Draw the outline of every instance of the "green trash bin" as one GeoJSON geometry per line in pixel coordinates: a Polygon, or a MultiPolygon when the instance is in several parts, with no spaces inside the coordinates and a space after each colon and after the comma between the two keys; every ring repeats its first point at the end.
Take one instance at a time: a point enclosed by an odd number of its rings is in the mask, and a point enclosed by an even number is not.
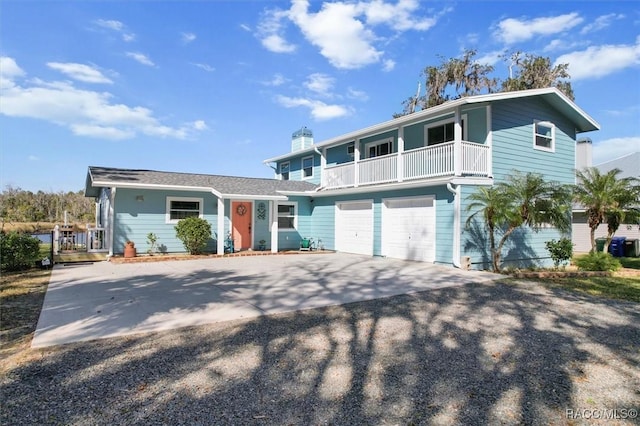
{"type": "Polygon", "coordinates": [[[640,240],[636,239],[627,239],[626,241],[625,239],[624,252],[624,256],[627,257],[640,257],[640,240]]]}
{"type": "Polygon", "coordinates": [[[606,241],[606,238],[597,238],[596,240],[595,238],[596,246],[596,251],[601,252],[605,251],[604,250],[604,246],[606,241]]]}

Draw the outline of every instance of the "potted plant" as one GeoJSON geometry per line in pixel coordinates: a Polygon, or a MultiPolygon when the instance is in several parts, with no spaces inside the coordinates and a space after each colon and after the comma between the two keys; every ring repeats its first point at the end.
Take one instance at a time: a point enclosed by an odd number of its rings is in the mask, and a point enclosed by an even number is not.
{"type": "Polygon", "coordinates": [[[136,252],[135,244],[133,241],[127,240],[124,247],[124,257],[127,258],[136,257],[137,253],[136,252]]]}
{"type": "Polygon", "coordinates": [[[266,250],[266,240],[263,239],[259,241],[259,247],[258,247],[260,251],[262,251],[266,250]]]}
{"type": "Polygon", "coordinates": [[[156,253],[157,247],[157,236],[153,233],[149,233],[147,236],[147,243],[148,243],[150,247],[147,251],[147,253],[151,256],[152,256],[156,253]]]}

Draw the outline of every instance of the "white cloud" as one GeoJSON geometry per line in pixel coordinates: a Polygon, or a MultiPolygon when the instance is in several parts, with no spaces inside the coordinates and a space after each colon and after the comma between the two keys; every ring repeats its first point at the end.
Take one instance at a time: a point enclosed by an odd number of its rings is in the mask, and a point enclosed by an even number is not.
{"type": "Polygon", "coordinates": [[[129,42],[134,41],[136,37],[134,33],[128,32],[127,33],[125,25],[121,22],[116,20],[109,20],[99,19],[94,21],[96,25],[100,26],[100,27],[114,31],[120,34],[122,38],[125,42],[129,42]]]}
{"type": "Polygon", "coordinates": [[[591,78],[599,78],[613,73],[623,69],[640,65],[640,37],[638,38],[635,45],[613,45],[591,46],[585,50],[568,53],[557,58],[554,65],[567,63],[569,66],[568,71],[571,77],[572,81],[591,78]]]}
{"type": "Polygon", "coordinates": [[[607,28],[614,22],[612,21],[623,19],[625,16],[621,14],[610,13],[612,14],[602,15],[595,19],[595,21],[585,26],[580,32],[580,34],[584,35],[607,28]]]}
{"type": "Polygon", "coordinates": [[[352,88],[348,88],[347,93],[347,97],[351,99],[354,99],[360,101],[366,101],[370,98],[369,97],[366,92],[357,90],[352,88]]]}
{"type": "Polygon", "coordinates": [[[628,137],[614,138],[597,142],[594,141],[593,148],[593,164],[596,165],[609,161],[640,150],[640,136],[635,136],[633,137],[628,137]]]}
{"type": "Polygon", "coordinates": [[[48,62],[47,66],[55,70],[59,71],[73,79],[89,83],[101,83],[112,84],[112,81],[99,70],[93,67],[84,64],[74,63],[66,63],[48,62]]]}
{"type": "Polygon", "coordinates": [[[287,16],[287,12],[275,9],[277,10],[269,10],[265,12],[257,28],[257,35],[263,45],[266,49],[275,53],[291,53],[296,50],[296,46],[288,42],[283,35],[284,29],[282,22],[287,16]]]}
{"type": "Polygon", "coordinates": [[[275,87],[280,86],[288,81],[282,74],[278,73],[275,73],[271,80],[266,81],[262,82],[263,85],[268,86],[273,86],[275,87]]]}
{"type": "Polygon", "coordinates": [[[251,32],[252,31],[250,27],[248,25],[244,24],[240,24],[240,28],[247,32],[251,32]]]}
{"type": "Polygon", "coordinates": [[[144,54],[137,52],[126,52],[126,56],[131,58],[144,65],[151,66],[155,66],[154,62],[150,59],[144,54]]]}
{"type": "Polygon", "coordinates": [[[482,57],[479,57],[475,62],[482,65],[494,65],[502,60],[506,52],[503,48],[502,50],[497,50],[485,53],[482,57]]]}
{"type": "Polygon", "coordinates": [[[290,53],[296,51],[296,46],[287,42],[284,38],[276,34],[272,34],[262,39],[262,45],[270,51],[277,53],[290,53]]]}
{"type": "Polygon", "coordinates": [[[392,71],[395,67],[396,63],[395,61],[390,59],[387,59],[383,61],[383,68],[382,68],[384,72],[388,72],[392,71]]]}
{"type": "Polygon", "coordinates": [[[185,139],[206,128],[204,121],[198,120],[179,127],[170,127],[160,122],[149,109],[139,106],[132,107],[113,102],[113,94],[79,89],[69,82],[48,82],[37,79],[30,80],[28,84],[19,81],[20,69],[12,58],[2,58],[2,64],[9,64],[8,68],[13,75],[6,74],[10,84],[3,85],[0,94],[0,114],[10,117],[27,117],[47,121],[70,129],[75,135],[106,139],[126,139],[141,135],[185,139]]]}
{"type": "MultiPolygon", "coordinates": [[[[265,13],[259,26],[258,36],[265,47],[273,52],[292,53],[296,47],[285,39],[285,24],[290,21],[301,31],[307,41],[319,49],[320,53],[334,66],[341,69],[356,69],[381,61],[385,53],[376,46],[386,42],[384,37],[377,35],[373,28],[383,24],[396,33],[412,30],[417,31],[425,31],[434,26],[439,15],[431,17],[422,16],[418,13],[422,5],[418,0],[401,0],[395,3],[389,3],[382,0],[351,2],[341,1],[323,2],[318,12],[309,12],[310,2],[307,0],[293,0],[289,10],[271,10],[265,13]]],[[[391,70],[396,63],[392,61],[384,63],[384,70],[391,70]]],[[[449,12],[451,8],[447,7],[440,14],[449,12]]]]}
{"type": "Polygon", "coordinates": [[[13,58],[4,56],[0,56],[0,89],[4,89],[13,87],[15,78],[24,76],[25,72],[19,67],[13,58]]]}
{"type": "Polygon", "coordinates": [[[360,7],[364,10],[364,14],[368,23],[373,25],[380,24],[385,24],[398,31],[405,31],[410,30],[425,31],[434,26],[436,22],[436,18],[430,17],[420,17],[416,19],[414,17],[420,6],[419,0],[407,0],[399,1],[395,4],[390,4],[380,0],[375,0],[367,3],[359,3],[360,7]]]}
{"type": "Polygon", "coordinates": [[[497,28],[494,32],[494,36],[505,43],[511,44],[528,40],[538,35],[544,35],[546,36],[563,32],[568,30],[583,22],[583,18],[576,12],[552,17],[546,17],[529,20],[521,20],[513,18],[509,18],[499,22],[497,28]]]}
{"type": "Polygon", "coordinates": [[[351,112],[348,108],[341,105],[330,105],[320,101],[303,98],[293,98],[280,95],[275,99],[279,104],[287,108],[301,107],[305,107],[309,109],[313,118],[317,120],[327,120],[342,117],[350,114],[351,112]]]}
{"type": "Polygon", "coordinates": [[[376,38],[375,34],[356,17],[361,13],[357,4],[337,3],[324,3],[320,11],[316,13],[308,13],[309,3],[304,0],[293,1],[289,16],[302,32],[308,41],[320,49],[320,53],[334,66],[341,69],[356,69],[379,61],[384,53],[375,48],[373,43],[376,38]]]}
{"type": "Polygon", "coordinates": [[[194,33],[181,33],[181,38],[183,43],[190,43],[194,41],[197,37],[194,33]]]}
{"type": "Polygon", "coordinates": [[[212,72],[215,71],[215,68],[207,64],[199,63],[191,63],[191,64],[208,72],[212,72]]]}
{"type": "Polygon", "coordinates": [[[40,159],[40,158],[34,155],[29,155],[28,158],[29,161],[39,161],[40,159]]]}
{"type": "Polygon", "coordinates": [[[306,81],[303,84],[306,88],[314,92],[327,96],[333,87],[335,82],[334,78],[322,73],[315,73],[308,76],[306,81]]]}

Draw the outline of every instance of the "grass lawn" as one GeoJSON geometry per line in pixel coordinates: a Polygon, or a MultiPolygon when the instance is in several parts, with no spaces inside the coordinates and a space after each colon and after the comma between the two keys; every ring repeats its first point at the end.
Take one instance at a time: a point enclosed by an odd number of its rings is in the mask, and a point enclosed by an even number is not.
{"type": "MultiPolygon", "coordinates": [[[[636,274],[622,275],[621,274],[610,277],[581,277],[551,278],[545,279],[543,282],[551,286],[560,287],[565,289],[589,294],[594,296],[631,301],[636,302],[640,302],[640,271],[636,274]]],[[[631,269],[640,270],[640,262],[640,258],[618,258],[624,268],[631,269]]]]}
{"type": "MultiPolygon", "coordinates": [[[[0,280],[0,372],[22,362],[28,357],[30,345],[38,320],[51,274],[51,270],[31,269],[26,271],[14,272],[1,272],[0,280]]],[[[41,244],[40,258],[49,256],[50,245],[41,244]]]]}

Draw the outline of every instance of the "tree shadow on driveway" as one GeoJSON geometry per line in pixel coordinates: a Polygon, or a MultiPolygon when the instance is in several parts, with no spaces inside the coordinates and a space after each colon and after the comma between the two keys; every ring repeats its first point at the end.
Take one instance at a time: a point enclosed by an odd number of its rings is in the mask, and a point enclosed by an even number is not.
{"type": "MultiPolygon", "coordinates": [[[[549,290],[535,284],[520,285],[497,282],[445,288],[375,300],[180,329],[61,346],[42,350],[42,358],[9,372],[1,382],[2,424],[411,424],[566,424],[566,409],[639,408],[640,370],[640,305],[599,299],[549,290]]],[[[381,270],[378,280],[403,280],[403,275],[381,270]]],[[[281,271],[284,280],[299,273],[293,269],[281,271]]],[[[223,276],[233,293],[234,276],[223,276]]],[[[196,272],[190,286],[205,278],[196,272]]],[[[346,277],[345,286],[354,285],[355,278],[346,277]]]]}

